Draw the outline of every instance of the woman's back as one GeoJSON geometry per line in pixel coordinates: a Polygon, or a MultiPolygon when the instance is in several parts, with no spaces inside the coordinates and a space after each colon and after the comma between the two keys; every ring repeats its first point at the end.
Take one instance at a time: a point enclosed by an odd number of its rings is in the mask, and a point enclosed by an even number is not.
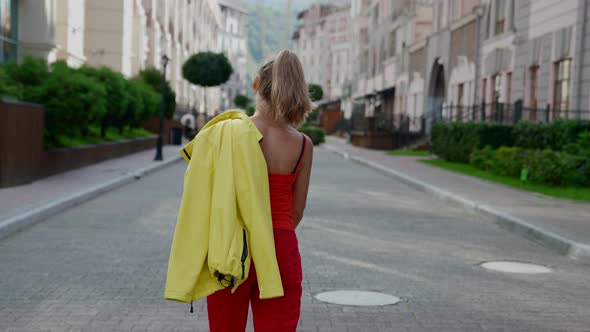
{"type": "Polygon", "coordinates": [[[276,124],[271,120],[263,119],[260,115],[254,115],[252,120],[264,137],[260,143],[261,148],[266,160],[269,174],[291,174],[299,158],[302,146],[302,134],[297,131],[293,128],[289,126],[280,126],[276,124]]]}
{"type": "Polygon", "coordinates": [[[266,160],[269,176],[269,183],[271,207],[274,229],[294,230],[299,223],[303,214],[308,188],[311,164],[311,141],[305,136],[290,126],[277,125],[272,119],[267,119],[259,115],[251,118],[264,137],[260,145],[266,160]]]}

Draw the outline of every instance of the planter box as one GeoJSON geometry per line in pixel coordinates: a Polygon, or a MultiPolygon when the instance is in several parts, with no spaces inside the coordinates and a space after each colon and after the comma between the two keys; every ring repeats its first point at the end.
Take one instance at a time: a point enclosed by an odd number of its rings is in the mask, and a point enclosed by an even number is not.
{"type": "Polygon", "coordinates": [[[44,114],[44,109],[40,105],[7,100],[0,100],[0,187],[13,186],[27,183],[33,181],[37,176],[43,150],[44,114]]]}
{"type": "MultiPolygon", "coordinates": [[[[180,129],[182,133],[184,129],[183,124],[177,120],[164,119],[163,124],[163,145],[172,144],[173,129],[176,128],[180,129]]],[[[159,118],[152,118],[144,122],[143,127],[147,130],[157,135],[158,135],[160,121],[159,118]]]]}
{"type": "Polygon", "coordinates": [[[386,133],[368,132],[357,132],[353,131],[351,134],[351,143],[356,146],[372,149],[385,150],[389,150],[394,149],[394,135],[386,133]]]}
{"type": "Polygon", "coordinates": [[[38,177],[40,178],[64,172],[70,170],[86,166],[110,159],[124,156],[148,149],[155,149],[157,138],[155,135],[149,137],[122,141],[97,144],[78,147],[50,150],[43,152],[39,169],[38,177]]]}

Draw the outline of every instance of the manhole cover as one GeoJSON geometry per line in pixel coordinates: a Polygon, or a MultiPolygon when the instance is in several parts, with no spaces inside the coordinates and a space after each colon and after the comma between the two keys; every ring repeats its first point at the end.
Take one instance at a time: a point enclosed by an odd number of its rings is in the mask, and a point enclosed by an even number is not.
{"type": "Polygon", "coordinates": [[[360,306],[378,306],[393,305],[398,303],[402,300],[394,296],[376,292],[360,291],[331,291],[318,294],[315,297],[317,300],[328,303],[341,305],[360,306]]]}
{"type": "Polygon", "coordinates": [[[510,273],[533,274],[537,274],[548,273],[552,270],[544,266],[519,262],[509,261],[493,261],[491,262],[486,262],[480,265],[485,269],[497,271],[510,273]]]}

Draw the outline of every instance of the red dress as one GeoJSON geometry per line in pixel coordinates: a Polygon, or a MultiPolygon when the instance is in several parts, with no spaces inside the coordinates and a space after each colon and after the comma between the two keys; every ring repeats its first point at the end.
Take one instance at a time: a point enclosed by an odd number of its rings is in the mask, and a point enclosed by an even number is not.
{"type": "Polygon", "coordinates": [[[233,295],[229,289],[221,290],[207,297],[207,303],[210,332],[236,332],[245,331],[248,314],[248,307],[251,302],[253,314],[254,328],[256,332],[274,331],[295,332],[300,314],[300,303],[302,292],[302,274],[301,259],[298,247],[298,243],[293,223],[293,187],[297,178],[306,145],[306,138],[302,135],[302,147],[298,160],[291,174],[275,174],[269,173],[269,189],[276,255],[284,291],[284,297],[264,300],[260,300],[254,264],[252,264],[248,279],[241,284],[233,295]]]}

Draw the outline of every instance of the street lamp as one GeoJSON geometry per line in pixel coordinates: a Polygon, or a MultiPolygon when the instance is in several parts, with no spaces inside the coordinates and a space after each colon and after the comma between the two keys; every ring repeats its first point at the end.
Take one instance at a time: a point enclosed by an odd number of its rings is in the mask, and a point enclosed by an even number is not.
{"type": "Polygon", "coordinates": [[[162,72],[161,98],[160,117],[159,128],[159,132],[157,142],[157,148],[156,155],[154,161],[163,161],[162,146],[163,126],[163,122],[164,112],[166,104],[165,100],[166,84],[166,67],[170,59],[169,59],[165,53],[161,58],[162,72]]]}

